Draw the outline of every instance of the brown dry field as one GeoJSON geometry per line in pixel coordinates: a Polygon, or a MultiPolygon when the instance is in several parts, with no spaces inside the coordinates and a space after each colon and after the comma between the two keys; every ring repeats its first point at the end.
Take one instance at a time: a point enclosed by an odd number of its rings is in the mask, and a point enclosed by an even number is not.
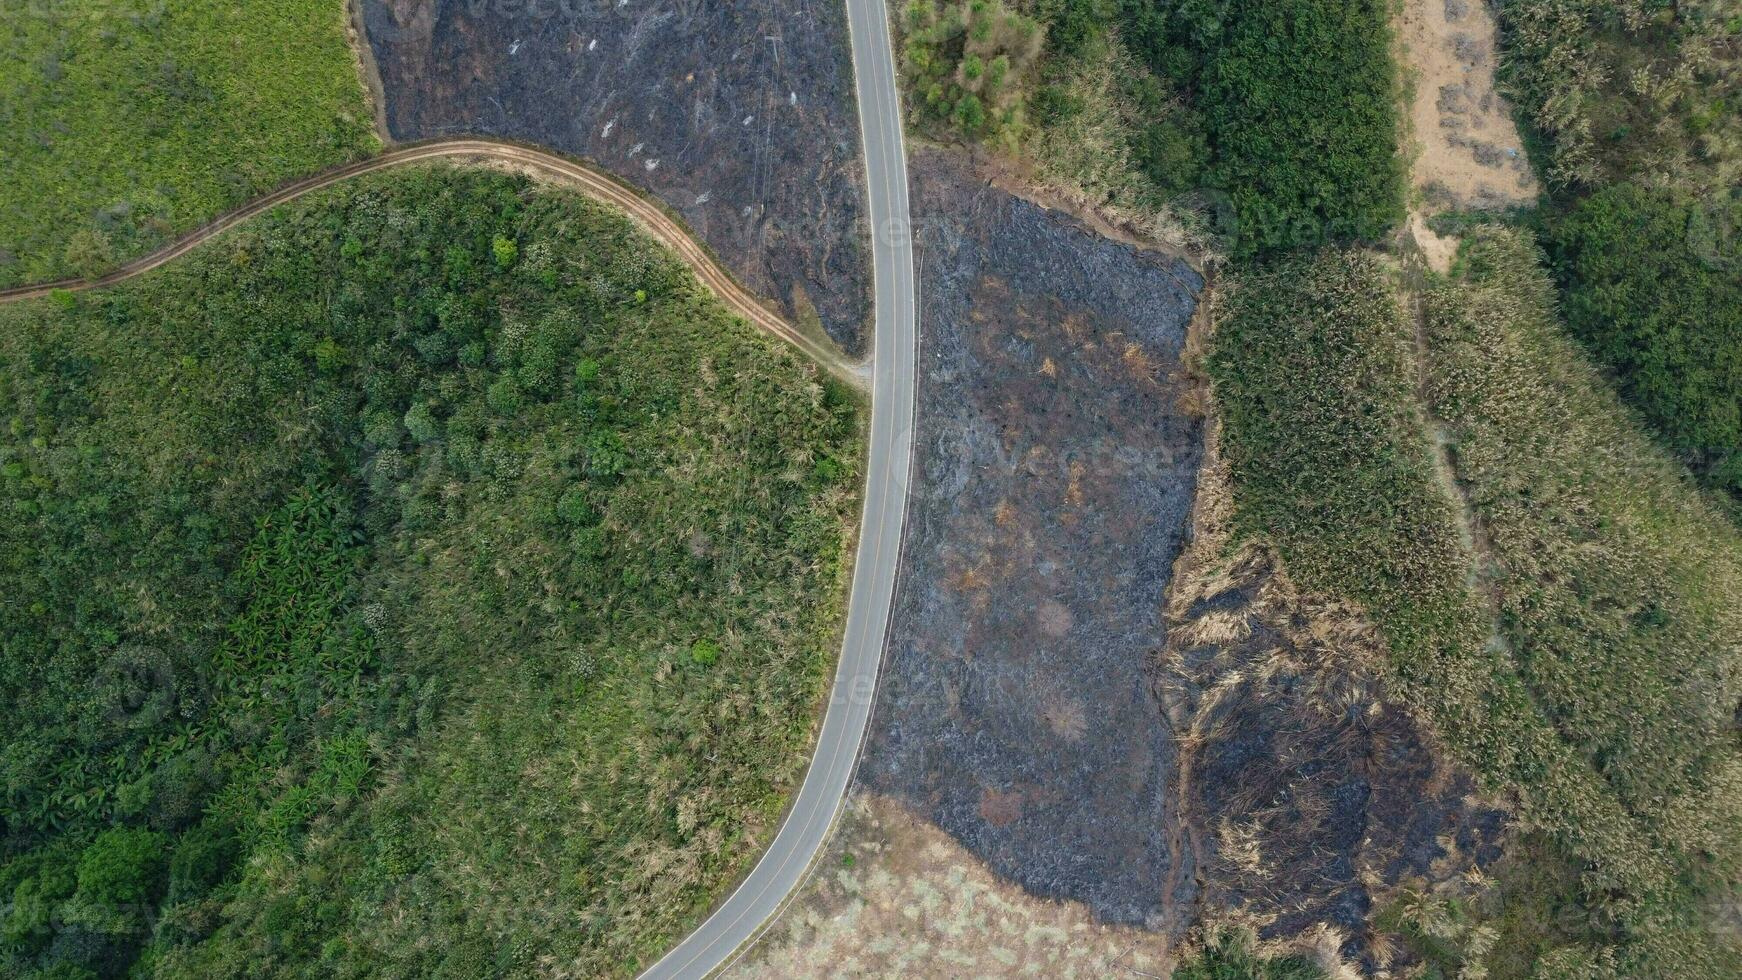
{"type": "Polygon", "coordinates": [[[890,797],[863,791],[851,797],[841,824],[799,899],[725,976],[733,978],[802,977],[825,978],[884,977],[922,978],[1005,977],[1087,978],[1113,976],[1167,976],[1172,965],[1163,936],[1137,928],[1099,925],[1083,903],[1038,899],[995,873],[947,834],[890,797]]]}

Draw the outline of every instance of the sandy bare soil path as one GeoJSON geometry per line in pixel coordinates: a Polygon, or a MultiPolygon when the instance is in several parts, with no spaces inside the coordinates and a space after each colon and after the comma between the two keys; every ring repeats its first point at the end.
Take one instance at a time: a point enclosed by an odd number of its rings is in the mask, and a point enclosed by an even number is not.
{"type": "Polygon", "coordinates": [[[1440,238],[1425,226],[1425,216],[1449,209],[1501,209],[1534,201],[1539,191],[1508,103],[1496,88],[1495,77],[1498,55],[1494,15],[1482,0],[1406,0],[1396,22],[1400,50],[1397,55],[1413,79],[1413,97],[1409,110],[1414,149],[1413,185],[1420,198],[1412,212],[1411,230],[1432,264],[1443,270],[1455,249],[1455,241],[1440,238]]]}

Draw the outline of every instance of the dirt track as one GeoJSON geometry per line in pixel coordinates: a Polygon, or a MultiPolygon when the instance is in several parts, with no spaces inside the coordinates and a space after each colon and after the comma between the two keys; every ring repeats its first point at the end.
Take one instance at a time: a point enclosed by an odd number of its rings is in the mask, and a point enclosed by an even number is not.
{"type": "Polygon", "coordinates": [[[580,189],[591,198],[622,209],[658,241],[677,254],[726,305],[755,326],[795,347],[830,371],[860,388],[867,384],[866,366],[849,361],[836,348],[799,330],[742,287],[693,237],[659,206],[609,176],[570,159],[515,144],[487,139],[453,139],[406,146],[292,183],[237,210],[216,219],[161,250],[141,258],[95,280],[70,279],[0,291],[0,304],[43,297],[56,290],[81,291],[106,287],[146,273],[180,257],[209,240],[281,204],[355,177],[396,167],[442,159],[512,165],[580,189]]]}

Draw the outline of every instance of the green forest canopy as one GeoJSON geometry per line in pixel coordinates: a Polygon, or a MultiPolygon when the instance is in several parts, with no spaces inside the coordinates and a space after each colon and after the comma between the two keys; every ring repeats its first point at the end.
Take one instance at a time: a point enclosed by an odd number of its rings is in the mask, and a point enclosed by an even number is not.
{"type": "Polygon", "coordinates": [[[860,458],[858,402],[815,368],[733,318],[677,261],[615,213],[516,176],[440,168],[367,178],[277,210],[172,265],[123,287],[0,309],[0,590],[18,599],[0,605],[1,974],[96,976],[217,977],[362,975],[419,977],[527,974],[546,956],[582,975],[626,975],[681,934],[748,857],[747,830],[771,823],[798,773],[836,639],[860,458]]]}

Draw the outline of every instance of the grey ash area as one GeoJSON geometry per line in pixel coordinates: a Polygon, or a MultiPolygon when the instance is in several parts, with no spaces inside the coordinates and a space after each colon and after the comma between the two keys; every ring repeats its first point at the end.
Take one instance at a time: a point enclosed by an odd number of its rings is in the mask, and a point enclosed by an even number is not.
{"type": "Polygon", "coordinates": [[[870,308],[870,273],[861,185],[860,145],[844,6],[777,0],[362,0],[363,19],[381,79],[389,132],[399,141],[467,134],[522,140],[588,159],[661,199],[755,292],[781,301],[789,318],[819,323],[849,354],[863,353],[870,308]]]}
{"type": "Polygon", "coordinates": [[[1163,893],[1193,888],[1187,853],[1170,840],[1170,788],[1177,759],[1147,672],[1164,636],[1163,606],[1172,566],[1187,532],[1202,444],[1200,423],[1180,406],[1179,355],[1203,280],[1184,263],[1089,234],[1068,219],[986,186],[945,153],[919,151],[910,164],[922,277],[916,465],[891,639],[861,778],[872,789],[897,795],[939,824],[997,871],[1039,895],[1083,901],[1104,921],[1165,925],[1160,914],[1190,896],[1163,893]]]}

